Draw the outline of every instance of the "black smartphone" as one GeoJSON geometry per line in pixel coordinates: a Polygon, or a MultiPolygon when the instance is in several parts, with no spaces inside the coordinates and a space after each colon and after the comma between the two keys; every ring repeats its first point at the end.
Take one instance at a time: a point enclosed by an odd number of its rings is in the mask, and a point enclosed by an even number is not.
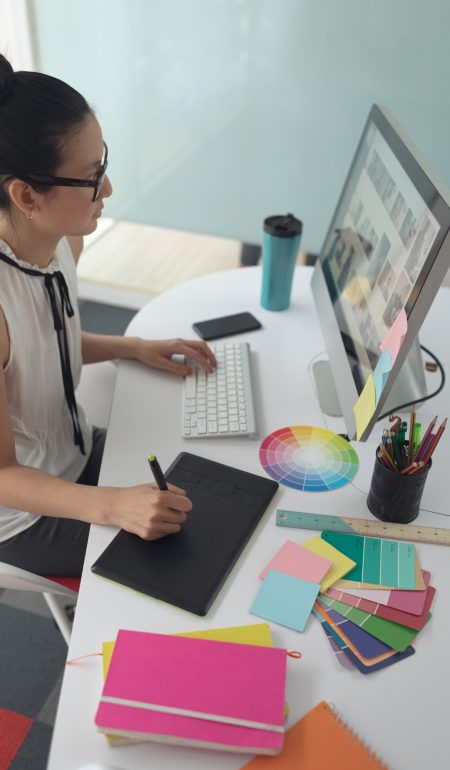
{"type": "Polygon", "coordinates": [[[205,340],[210,340],[255,330],[261,328],[260,322],[249,312],[243,312],[237,314],[216,318],[194,323],[192,328],[205,340]]]}

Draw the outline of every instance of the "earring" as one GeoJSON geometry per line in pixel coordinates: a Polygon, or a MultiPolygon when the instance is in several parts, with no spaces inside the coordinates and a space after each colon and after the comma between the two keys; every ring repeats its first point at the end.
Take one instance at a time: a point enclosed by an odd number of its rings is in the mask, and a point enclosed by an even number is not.
{"type": "Polygon", "coordinates": [[[34,213],[32,209],[31,208],[29,212],[26,212],[26,217],[28,220],[32,220],[34,216],[34,213]]]}

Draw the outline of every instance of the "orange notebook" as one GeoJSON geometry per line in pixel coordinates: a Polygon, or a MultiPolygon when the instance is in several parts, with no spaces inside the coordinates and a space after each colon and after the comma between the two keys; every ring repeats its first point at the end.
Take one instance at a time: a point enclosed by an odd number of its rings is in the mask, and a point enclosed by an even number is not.
{"type": "Polygon", "coordinates": [[[275,757],[257,756],[241,768],[247,770],[331,770],[388,770],[387,766],[375,756],[326,702],[322,701],[297,722],[286,732],[283,751],[275,757]]]}

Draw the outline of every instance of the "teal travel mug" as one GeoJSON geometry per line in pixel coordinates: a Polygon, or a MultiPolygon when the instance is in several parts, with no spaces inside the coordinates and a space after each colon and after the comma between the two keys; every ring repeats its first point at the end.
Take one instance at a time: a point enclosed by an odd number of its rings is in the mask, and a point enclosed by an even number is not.
{"type": "Polygon", "coordinates": [[[263,268],[261,303],[262,307],[272,311],[281,311],[289,308],[293,278],[302,231],[302,223],[293,214],[270,216],[264,220],[264,231],[262,257],[263,268]]]}

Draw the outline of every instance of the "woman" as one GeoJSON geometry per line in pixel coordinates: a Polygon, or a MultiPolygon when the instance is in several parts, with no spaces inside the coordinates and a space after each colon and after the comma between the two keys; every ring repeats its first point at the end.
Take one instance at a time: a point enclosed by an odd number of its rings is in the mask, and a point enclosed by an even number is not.
{"type": "Polygon", "coordinates": [[[175,353],[194,359],[209,372],[216,362],[205,342],[181,340],[153,341],[81,333],[76,302],[76,263],[82,248],[82,236],[95,231],[106,198],[113,192],[107,173],[107,150],[98,121],[84,98],[64,82],[39,73],[13,71],[8,61],[0,54],[0,360],[0,560],[40,574],[80,575],[90,523],[113,524],[151,541],[179,530],[192,506],[184,491],[172,486],[168,492],[160,492],[153,483],[126,488],[96,487],[106,432],[90,428],[74,394],[82,364],[113,359],[135,359],[150,366],[183,375],[190,369],[171,360],[175,353]]]}

